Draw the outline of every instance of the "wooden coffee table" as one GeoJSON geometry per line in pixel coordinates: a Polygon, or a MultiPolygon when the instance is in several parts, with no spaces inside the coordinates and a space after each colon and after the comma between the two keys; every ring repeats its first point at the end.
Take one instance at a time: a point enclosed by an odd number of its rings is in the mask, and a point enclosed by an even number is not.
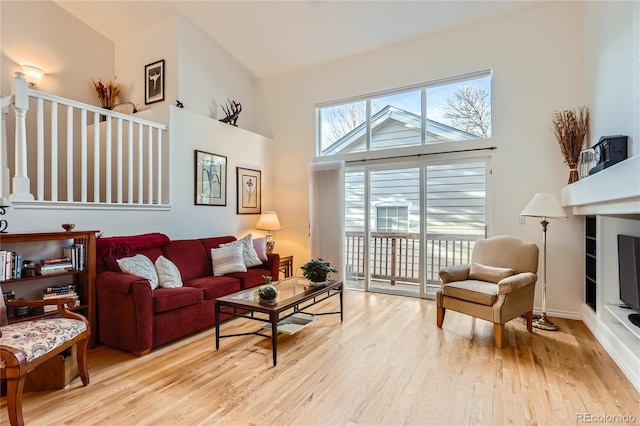
{"type": "Polygon", "coordinates": [[[308,315],[316,316],[323,315],[340,314],[341,322],[343,318],[343,281],[329,280],[327,284],[319,286],[311,286],[309,281],[301,278],[288,278],[277,283],[278,296],[274,304],[268,304],[260,303],[256,292],[257,288],[248,289],[215,299],[216,331],[216,350],[218,350],[221,338],[249,335],[256,335],[272,338],[273,365],[277,366],[277,347],[278,325],[290,320],[308,315]],[[228,315],[267,323],[261,328],[253,332],[227,335],[220,335],[220,317],[223,313],[228,315]],[[305,311],[311,307],[338,294],[340,301],[340,311],[313,313],[305,311]],[[263,333],[267,328],[271,328],[271,335],[263,333]]]}

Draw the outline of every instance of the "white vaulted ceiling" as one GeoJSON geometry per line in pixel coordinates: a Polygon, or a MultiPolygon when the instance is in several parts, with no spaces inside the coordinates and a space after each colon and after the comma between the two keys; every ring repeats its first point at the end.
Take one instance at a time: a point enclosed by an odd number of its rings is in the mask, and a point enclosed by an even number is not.
{"type": "Polygon", "coordinates": [[[260,79],[265,79],[391,45],[523,8],[544,0],[522,1],[370,1],[335,1],[324,0],[278,1],[74,1],[60,0],[55,2],[105,36],[115,42],[175,15],[186,18],[226,49],[260,79]]]}

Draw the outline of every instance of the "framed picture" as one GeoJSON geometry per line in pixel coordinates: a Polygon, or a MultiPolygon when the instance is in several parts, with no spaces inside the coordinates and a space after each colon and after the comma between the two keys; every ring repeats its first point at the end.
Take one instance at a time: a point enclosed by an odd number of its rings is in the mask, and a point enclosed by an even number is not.
{"type": "Polygon", "coordinates": [[[145,104],[149,104],[165,100],[165,93],[164,89],[165,83],[165,60],[160,60],[145,66],[145,104]]]}
{"type": "Polygon", "coordinates": [[[237,167],[237,214],[261,214],[261,171],[239,167],[237,167]]]}
{"type": "Polygon", "coordinates": [[[211,153],[195,150],[195,205],[226,206],[227,166],[227,157],[211,153]]]}

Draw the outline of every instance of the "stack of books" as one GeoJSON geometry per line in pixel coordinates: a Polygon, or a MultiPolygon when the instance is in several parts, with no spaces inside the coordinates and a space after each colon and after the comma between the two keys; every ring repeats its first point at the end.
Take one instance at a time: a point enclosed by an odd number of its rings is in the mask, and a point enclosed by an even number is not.
{"type": "Polygon", "coordinates": [[[61,273],[69,271],[74,269],[71,258],[65,256],[60,258],[43,259],[38,266],[37,269],[38,274],[43,275],[47,275],[61,273]]]}
{"type": "MultiPolygon", "coordinates": [[[[80,306],[80,299],[76,291],[76,284],[67,284],[63,285],[50,286],[43,290],[43,300],[46,300],[62,298],[71,298],[75,300],[76,306],[80,306]]],[[[49,312],[57,310],[57,306],[53,305],[49,305],[44,307],[44,312],[49,312]]]]}

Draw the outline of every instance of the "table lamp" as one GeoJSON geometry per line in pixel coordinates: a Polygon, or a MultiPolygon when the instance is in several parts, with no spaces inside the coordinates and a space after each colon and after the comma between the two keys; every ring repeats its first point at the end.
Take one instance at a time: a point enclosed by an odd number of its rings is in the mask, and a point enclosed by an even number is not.
{"type": "Polygon", "coordinates": [[[272,211],[263,211],[256,226],[256,229],[263,230],[267,230],[267,252],[273,252],[275,244],[271,233],[272,231],[281,230],[281,226],[278,217],[276,213],[272,211]]]}

